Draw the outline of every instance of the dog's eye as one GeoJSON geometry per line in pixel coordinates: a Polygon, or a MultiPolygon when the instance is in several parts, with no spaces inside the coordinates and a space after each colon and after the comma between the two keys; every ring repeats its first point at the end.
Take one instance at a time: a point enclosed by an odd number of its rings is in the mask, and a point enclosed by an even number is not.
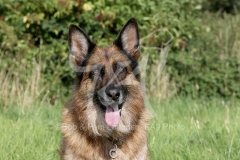
{"type": "Polygon", "coordinates": [[[91,72],[91,78],[94,80],[102,80],[102,77],[101,70],[97,69],[93,69],[91,72]]]}
{"type": "Polygon", "coordinates": [[[113,66],[113,70],[116,75],[122,74],[122,73],[126,72],[127,66],[122,62],[117,62],[119,63],[114,63],[113,66]]]}
{"type": "Polygon", "coordinates": [[[94,75],[99,75],[99,72],[96,68],[93,72],[94,75]]]}
{"type": "Polygon", "coordinates": [[[119,67],[118,71],[121,72],[123,72],[124,68],[125,67],[119,67]]]}
{"type": "Polygon", "coordinates": [[[124,66],[119,66],[118,69],[118,73],[122,73],[126,71],[126,67],[124,66]]]}
{"type": "Polygon", "coordinates": [[[97,69],[96,69],[92,71],[92,74],[94,78],[100,78],[101,76],[100,77],[101,74],[99,70],[97,69]]]}
{"type": "Polygon", "coordinates": [[[91,67],[91,71],[89,76],[94,79],[97,80],[101,80],[101,79],[104,74],[104,67],[99,65],[94,65],[92,69],[91,67]]]}

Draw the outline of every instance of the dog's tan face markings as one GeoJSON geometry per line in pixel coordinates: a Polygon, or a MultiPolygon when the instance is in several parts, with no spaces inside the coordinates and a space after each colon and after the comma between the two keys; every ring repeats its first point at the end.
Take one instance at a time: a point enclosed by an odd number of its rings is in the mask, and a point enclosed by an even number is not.
{"type": "Polygon", "coordinates": [[[86,72],[84,75],[84,79],[86,79],[90,78],[94,79],[94,77],[99,78],[94,80],[98,81],[97,86],[101,85],[102,86],[106,85],[109,83],[115,83],[120,85],[121,81],[125,79],[127,75],[131,73],[132,70],[130,66],[130,60],[115,46],[110,46],[112,47],[100,48],[96,48],[93,53],[89,59],[86,70],[86,72]]]}

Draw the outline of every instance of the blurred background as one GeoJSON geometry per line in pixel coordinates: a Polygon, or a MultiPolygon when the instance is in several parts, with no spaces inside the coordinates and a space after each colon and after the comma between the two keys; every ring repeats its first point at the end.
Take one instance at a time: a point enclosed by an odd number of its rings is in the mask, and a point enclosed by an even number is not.
{"type": "Polygon", "coordinates": [[[155,116],[149,127],[149,144],[151,159],[170,159],[174,160],[199,159],[239,159],[240,155],[239,135],[240,131],[240,16],[240,0],[161,0],[157,1],[147,0],[116,1],[112,0],[89,1],[85,0],[0,0],[0,136],[0,159],[59,159],[58,151],[61,138],[59,128],[61,120],[61,110],[63,105],[71,96],[71,87],[74,83],[74,74],[69,62],[67,43],[68,26],[73,23],[79,26],[100,46],[106,46],[111,44],[126,21],[131,17],[135,17],[139,24],[141,40],[141,55],[140,66],[151,108],[155,116]]]}
{"type": "Polygon", "coordinates": [[[79,25],[100,46],[110,45],[120,29],[129,18],[134,17],[138,20],[142,42],[142,49],[143,63],[146,67],[142,72],[146,86],[148,94],[154,98],[172,98],[178,96],[188,96],[194,98],[210,98],[214,96],[225,98],[234,97],[240,98],[240,17],[239,13],[240,7],[240,0],[172,0],[150,1],[146,0],[130,1],[119,1],[103,0],[97,1],[75,0],[49,0],[45,1],[39,0],[0,0],[0,7],[0,82],[0,102],[1,106],[6,107],[16,102],[23,105],[28,105],[37,100],[46,101],[52,103],[59,100],[64,102],[70,95],[70,87],[73,83],[74,74],[69,64],[67,42],[68,26],[72,23],[79,25]],[[161,52],[166,46],[168,51],[161,52]]]}

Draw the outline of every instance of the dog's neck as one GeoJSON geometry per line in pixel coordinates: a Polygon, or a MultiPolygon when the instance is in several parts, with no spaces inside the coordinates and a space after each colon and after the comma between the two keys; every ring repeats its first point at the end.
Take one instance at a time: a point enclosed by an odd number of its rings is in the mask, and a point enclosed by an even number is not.
{"type": "Polygon", "coordinates": [[[108,138],[108,139],[113,145],[117,144],[115,145],[120,146],[123,144],[123,140],[119,139],[120,138],[115,138],[111,136],[111,137],[108,138]]]}

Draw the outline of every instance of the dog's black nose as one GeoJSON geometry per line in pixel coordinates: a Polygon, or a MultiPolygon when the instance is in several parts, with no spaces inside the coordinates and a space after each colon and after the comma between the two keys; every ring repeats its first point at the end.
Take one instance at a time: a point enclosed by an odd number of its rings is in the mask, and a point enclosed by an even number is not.
{"type": "Polygon", "coordinates": [[[109,97],[114,100],[118,100],[120,95],[120,89],[118,87],[114,87],[110,86],[108,87],[107,87],[105,91],[108,97],[109,97]]]}

